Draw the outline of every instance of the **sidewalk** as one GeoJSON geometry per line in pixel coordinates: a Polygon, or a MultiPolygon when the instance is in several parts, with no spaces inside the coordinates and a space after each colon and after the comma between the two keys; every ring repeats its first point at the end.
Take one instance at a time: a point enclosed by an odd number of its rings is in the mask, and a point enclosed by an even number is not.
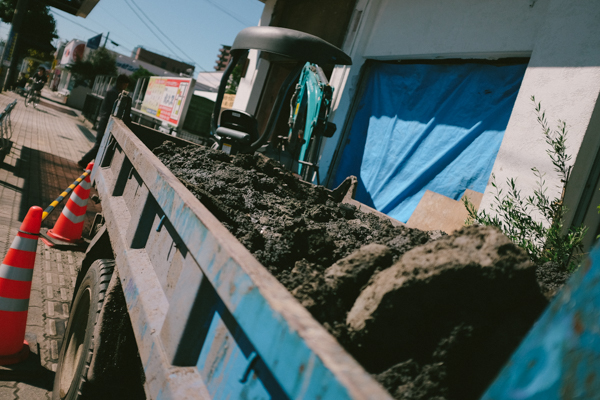
{"type": "MultiPolygon", "coordinates": [[[[51,100],[53,97],[43,98],[37,108],[24,106],[24,98],[12,92],[2,92],[0,96],[0,110],[17,98],[17,104],[11,115],[12,137],[12,147],[0,165],[0,255],[4,257],[29,207],[36,205],[45,208],[83,172],[76,163],[85,152],[91,148],[95,139],[95,132],[90,131],[76,111],[51,100]]],[[[50,399],[58,356],[68,315],[75,279],[83,254],[69,251],[58,251],[47,247],[40,241],[38,245],[30,300],[26,338],[33,353],[27,362],[40,363],[36,374],[27,374],[12,382],[0,368],[0,400],[27,400],[50,399]]],[[[84,237],[96,212],[100,212],[100,206],[89,201],[84,229],[84,237]]],[[[67,199],[43,222],[42,227],[52,228],[67,199]]]]}

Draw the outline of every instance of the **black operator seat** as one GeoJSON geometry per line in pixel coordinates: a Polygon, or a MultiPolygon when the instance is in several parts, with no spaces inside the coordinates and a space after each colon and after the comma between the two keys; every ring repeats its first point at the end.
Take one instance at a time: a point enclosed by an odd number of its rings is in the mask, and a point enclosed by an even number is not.
{"type": "Polygon", "coordinates": [[[280,113],[285,95],[298,79],[302,66],[307,62],[323,65],[329,64],[346,65],[352,65],[351,58],[340,49],[320,38],[307,33],[285,28],[266,26],[247,27],[239,32],[235,39],[230,51],[232,59],[222,77],[212,117],[212,131],[225,142],[235,139],[242,147],[239,151],[250,152],[254,151],[264,143],[270,137],[280,113]],[[241,59],[246,56],[251,49],[258,50],[290,58],[296,60],[298,64],[295,70],[291,72],[281,88],[274,105],[265,131],[260,136],[258,131],[255,116],[240,110],[230,110],[220,113],[224,94],[231,72],[241,59]],[[217,129],[217,121],[220,115],[220,125],[217,129]]]}

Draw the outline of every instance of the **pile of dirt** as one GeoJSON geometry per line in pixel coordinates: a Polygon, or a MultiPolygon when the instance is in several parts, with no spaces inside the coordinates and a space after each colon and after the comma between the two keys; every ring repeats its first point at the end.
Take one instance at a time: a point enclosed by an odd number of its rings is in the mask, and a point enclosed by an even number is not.
{"type": "Polygon", "coordinates": [[[340,342],[396,399],[474,399],[479,397],[492,380],[546,305],[536,280],[536,271],[525,253],[495,229],[487,227],[468,227],[450,236],[392,225],[390,221],[335,201],[326,189],[302,183],[278,163],[258,155],[229,155],[199,146],[177,148],[173,143],[167,142],[153,151],[160,159],[240,241],[340,342]]]}
{"type": "Polygon", "coordinates": [[[350,339],[346,347],[369,371],[380,372],[377,379],[387,387],[396,389],[391,393],[398,399],[429,398],[470,399],[479,397],[537,318],[547,303],[535,278],[535,266],[530,262],[526,253],[515,245],[495,227],[466,227],[454,234],[416,248],[406,253],[396,264],[374,276],[355,302],[346,319],[350,339]],[[373,360],[371,354],[379,354],[378,360],[373,360]]]}

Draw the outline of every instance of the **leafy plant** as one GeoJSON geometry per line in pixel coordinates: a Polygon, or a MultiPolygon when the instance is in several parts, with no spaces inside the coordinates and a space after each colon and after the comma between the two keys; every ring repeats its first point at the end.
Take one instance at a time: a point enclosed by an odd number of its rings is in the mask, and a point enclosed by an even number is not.
{"type": "MultiPolygon", "coordinates": [[[[45,53],[49,55],[55,51],[52,41],[58,37],[56,29],[56,22],[46,2],[42,1],[29,1],[21,30],[20,36],[21,44],[17,50],[16,58],[19,60],[26,56],[29,50],[35,50],[45,53]]],[[[15,10],[18,0],[0,0],[0,20],[5,23],[12,23],[15,10]]]]}
{"type": "MultiPolygon", "coordinates": [[[[537,179],[537,185],[532,196],[523,197],[514,177],[507,179],[508,190],[504,192],[496,183],[494,174],[492,177],[492,185],[496,191],[489,215],[484,209],[478,213],[473,204],[465,197],[463,201],[469,215],[466,223],[496,226],[516,244],[525,249],[534,263],[541,264],[551,261],[556,263],[566,270],[572,270],[577,267],[582,248],[582,243],[587,227],[570,227],[564,234],[564,218],[568,209],[564,206],[561,198],[549,199],[544,174],[534,167],[532,170],[537,179]]],[[[558,120],[558,127],[553,130],[549,127],[545,113],[532,95],[531,99],[534,103],[537,120],[541,127],[549,148],[547,152],[562,183],[562,196],[569,177],[571,166],[567,164],[571,159],[566,150],[567,129],[566,122],[558,120]]]]}
{"type": "Polygon", "coordinates": [[[236,65],[233,70],[230,77],[229,78],[225,93],[228,94],[236,94],[241,79],[243,64],[241,63],[237,65],[236,65]]]}
{"type": "Polygon", "coordinates": [[[129,76],[130,80],[130,85],[129,83],[128,90],[132,92],[133,92],[136,86],[137,82],[138,79],[151,77],[157,75],[153,73],[152,73],[141,66],[129,76]]]}
{"type": "Polygon", "coordinates": [[[76,76],[76,86],[83,85],[90,87],[93,85],[94,79],[99,75],[103,75],[116,76],[117,73],[116,58],[111,52],[104,48],[100,47],[89,54],[86,60],[76,60],[74,64],[71,67],[71,72],[76,76]]]}

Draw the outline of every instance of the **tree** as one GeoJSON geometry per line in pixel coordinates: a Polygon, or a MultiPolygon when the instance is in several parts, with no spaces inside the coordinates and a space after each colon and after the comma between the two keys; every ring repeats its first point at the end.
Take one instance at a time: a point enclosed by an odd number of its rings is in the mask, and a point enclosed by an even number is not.
{"type": "Polygon", "coordinates": [[[85,60],[78,60],[71,66],[71,71],[75,76],[75,86],[91,86],[97,76],[102,75],[115,76],[117,73],[116,58],[111,52],[102,47],[91,52],[85,60]]]}
{"type": "Polygon", "coordinates": [[[243,63],[238,63],[234,68],[228,80],[228,82],[225,93],[228,94],[236,94],[241,78],[243,63]]]}
{"type": "Polygon", "coordinates": [[[40,61],[52,61],[54,58],[53,54],[34,49],[27,49],[24,57],[28,57],[30,58],[27,63],[27,69],[24,74],[30,75],[36,72],[37,67],[40,65],[40,61]]]}
{"type": "MultiPolygon", "coordinates": [[[[496,226],[512,241],[527,251],[532,261],[539,265],[550,261],[566,271],[571,271],[578,267],[581,257],[582,243],[587,230],[585,226],[565,228],[565,216],[568,210],[564,205],[562,198],[550,198],[547,194],[547,189],[543,173],[534,167],[532,171],[539,181],[533,196],[523,197],[514,177],[506,180],[508,189],[505,193],[496,183],[493,174],[491,184],[497,190],[489,214],[484,210],[478,212],[466,196],[462,198],[469,215],[466,223],[496,226]]],[[[530,98],[534,102],[537,120],[541,127],[545,140],[549,147],[547,151],[556,172],[563,185],[563,193],[570,175],[570,164],[571,157],[567,152],[566,142],[568,133],[566,122],[560,120],[556,129],[550,128],[540,102],[536,103],[534,96],[530,98]]]]}
{"type": "MultiPolygon", "coordinates": [[[[52,60],[52,54],[55,49],[51,44],[54,39],[58,38],[56,30],[56,21],[49,11],[49,7],[39,0],[30,0],[28,6],[19,37],[21,45],[16,56],[18,60],[23,58],[33,53],[36,58],[46,61],[52,60]]],[[[18,0],[0,0],[0,21],[7,23],[11,23],[18,0]]]]}
{"type": "Polygon", "coordinates": [[[116,75],[117,73],[116,58],[113,53],[112,53],[105,48],[101,47],[94,51],[89,54],[88,59],[94,67],[94,71],[96,75],[116,75]]]}
{"type": "Polygon", "coordinates": [[[139,67],[138,69],[129,76],[130,80],[130,84],[127,89],[132,92],[135,88],[137,83],[137,80],[141,78],[145,78],[153,76],[155,76],[155,74],[154,74],[142,67],[139,67]]]}

